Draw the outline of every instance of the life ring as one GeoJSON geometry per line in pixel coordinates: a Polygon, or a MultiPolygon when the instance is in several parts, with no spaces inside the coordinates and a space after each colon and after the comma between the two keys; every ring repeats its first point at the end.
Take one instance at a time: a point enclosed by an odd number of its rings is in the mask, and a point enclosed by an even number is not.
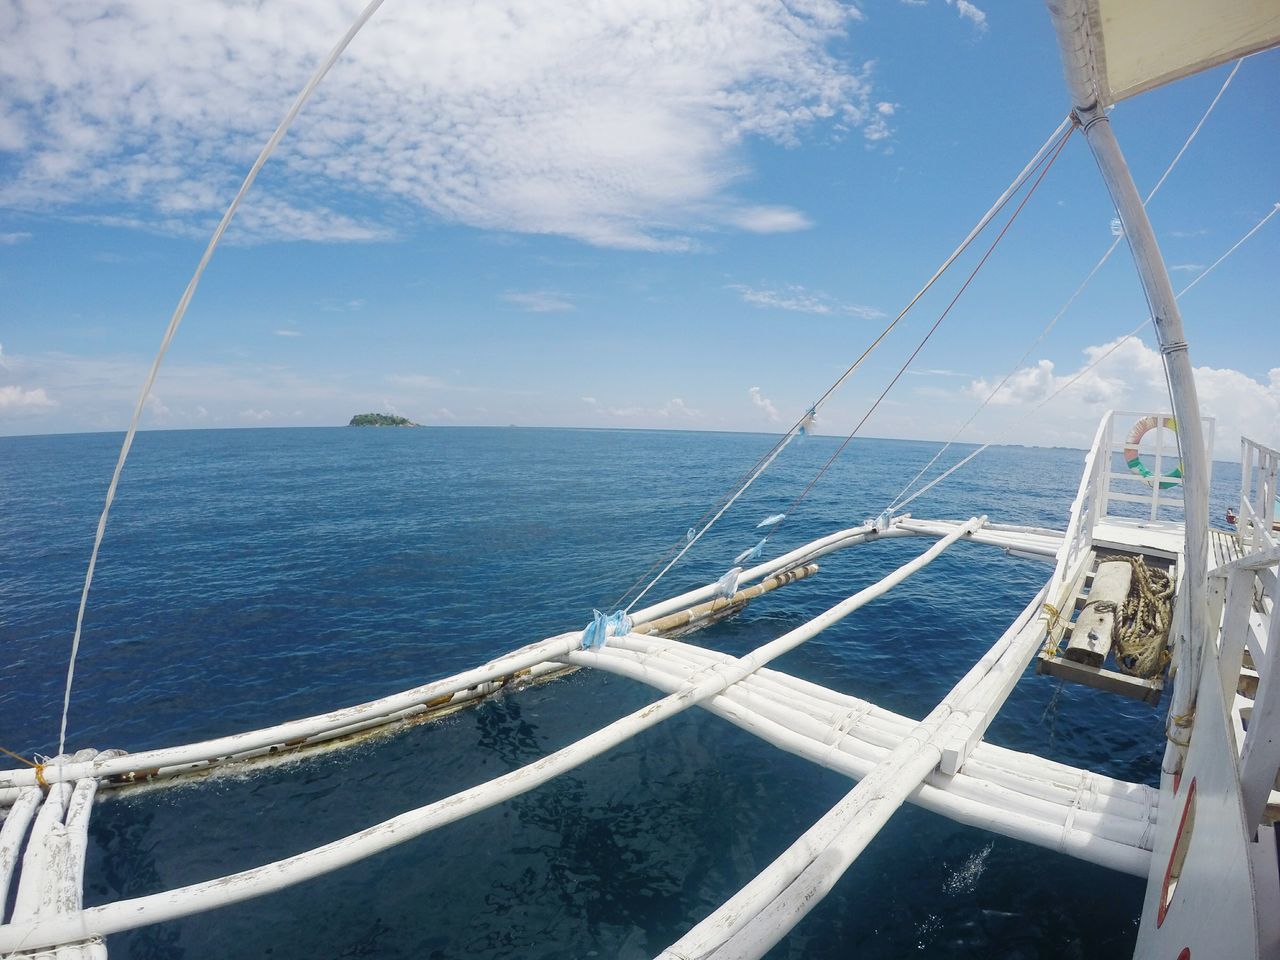
{"type": "MultiPolygon", "coordinates": [[[[1147,416],[1140,419],[1134,424],[1125,441],[1124,456],[1129,470],[1145,479],[1151,478],[1154,474],[1143,462],[1140,455],[1139,447],[1142,437],[1151,430],[1161,425],[1176,433],[1176,420],[1168,417],[1161,419],[1155,416],[1147,416]]],[[[1180,462],[1171,470],[1165,472],[1163,476],[1170,479],[1160,481],[1159,489],[1167,489],[1178,485],[1177,481],[1182,477],[1180,462]]]]}

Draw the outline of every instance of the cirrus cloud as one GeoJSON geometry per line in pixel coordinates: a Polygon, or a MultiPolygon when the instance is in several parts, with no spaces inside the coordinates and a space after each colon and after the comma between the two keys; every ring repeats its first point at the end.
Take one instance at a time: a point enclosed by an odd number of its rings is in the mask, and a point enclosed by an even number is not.
{"type": "MultiPolygon", "coordinates": [[[[729,188],[746,173],[741,146],[752,136],[788,145],[823,129],[861,127],[872,139],[884,136],[884,113],[873,106],[869,64],[848,64],[828,50],[861,17],[856,8],[829,0],[784,5],[760,0],[701,1],[669,6],[657,17],[648,0],[594,0],[570,6],[548,0],[448,0],[434,5],[389,4],[369,23],[305,109],[237,222],[238,239],[378,240],[390,237],[421,217],[500,231],[563,235],[606,247],[689,250],[697,232],[729,228],[768,232],[805,228],[809,219],[797,210],[736,199],[729,188]]],[[[11,157],[0,206],[42,211],[52,208],[90,219],[184,235],[207,230],[270,129],[354,12],[355,5],[334,0],[279,0],[273,2],[123,0],[113,4],[32,4],[9,9],[4,43],[23,55],[0,57],[0,149],[11,157]]]]}

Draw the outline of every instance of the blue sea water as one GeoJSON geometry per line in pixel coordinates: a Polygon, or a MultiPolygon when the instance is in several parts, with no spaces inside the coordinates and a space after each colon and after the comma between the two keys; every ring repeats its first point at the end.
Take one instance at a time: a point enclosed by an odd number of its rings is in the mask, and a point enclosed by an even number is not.
{"type": "MultiPolygon", "coordinates": [[[[68,745],[141,749],[227,734],[378,697],[474,665],[515,646],[585,624],[593,607],[605,609],[774,442],[763,435],[499,428],[390,430],[334,428],[140,433],[124,477],[95,578],[76,677],[68,745]]],[[[521,798],[327,877],[236,907],[110,938],[112,958],[650,958],[738,889],[844,794],[850,783],[695,709],[521,798]]],[[[106,799],[92,817],[86,898],[89,905],[154,892],[288,856],[517,768],[655,699],[658,694],[623,679],[582,672],[389,737],[286,766],[106,799]]],[[[1133,950],[1142,882],[908,807],[899,814],[772,958],[1122,958],[1133,950]]],[[[0,438],[0,746],[53,753],[76,602],[119,435],[0,438]]],[[[916,717],[924,715],[1037,591],[1050,567],[961,543],[904,585],[777,662],[774,666],[916,717]]],[[[987,736],[992,742],[1154,784],[1163,741],[1161,710],[1043,678],[1029,671],[987,736]]],[[[912,506],[915,514],[1064,527],[1084,452],[996,447],[912,506]]],[[[878,513],[937,448],[921,442],[856,440],[770,544],[767,556],[878,513]]],[[[745,612],[690,639],[738,654],[807,620],[929,545],[904,538],[827,556],[817,577],[757,600],[745,612]]],[[[755,523],[784,508],[836,446],[829,437],[796,443],[661,586],[663,597],[716,578],[759,537],[755,523]]],[[[1215,465],[1214,514],[1229,501],[1238,472],[1215,465]]]]}

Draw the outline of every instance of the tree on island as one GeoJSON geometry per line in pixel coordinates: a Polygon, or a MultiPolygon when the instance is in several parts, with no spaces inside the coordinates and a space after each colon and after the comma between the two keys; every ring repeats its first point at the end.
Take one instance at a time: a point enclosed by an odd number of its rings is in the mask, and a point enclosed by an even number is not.
{"type": "Polygon", "coordinates": [[[375,413],[366,413],[353,416],[348,426],[401,427],[416,427],[420,425],[403,417],[394,415],[375,413]]]}

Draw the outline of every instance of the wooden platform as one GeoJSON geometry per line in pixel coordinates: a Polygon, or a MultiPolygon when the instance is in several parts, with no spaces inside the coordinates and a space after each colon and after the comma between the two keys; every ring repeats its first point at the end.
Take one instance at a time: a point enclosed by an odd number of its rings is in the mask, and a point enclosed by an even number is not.
{"type": "Polygon", "coordinates": [[[1147,679],[1136,677],[1108,667],[1107,663],[1114,663],[1114,657],[1109,654],[1102,665],[1091,665],[1062,656],[1062,648],[1069,642],[1080,613],[1088,602],[1093,580],[1100,562],[1117,555],[1142,556],[1149,566],[1165,570],[1176,578],[1176,570],[1172,557],[1165,557],[1162,550],[1158,553],[1116,548],[1114,541],[1136,533],[1139,527],[1117,526],[1108,543],[1096,544],[1085,566],[1084,577],[1073,587],[1074,605],[1062,613],[1071,619],[1057,628],[1057,633],[1037,656],[1036,669],[1038,674],[1047,675],[1140,700],[1155,706],[1161,700],[1164,683],[1163,674],[1147,679]]]}

